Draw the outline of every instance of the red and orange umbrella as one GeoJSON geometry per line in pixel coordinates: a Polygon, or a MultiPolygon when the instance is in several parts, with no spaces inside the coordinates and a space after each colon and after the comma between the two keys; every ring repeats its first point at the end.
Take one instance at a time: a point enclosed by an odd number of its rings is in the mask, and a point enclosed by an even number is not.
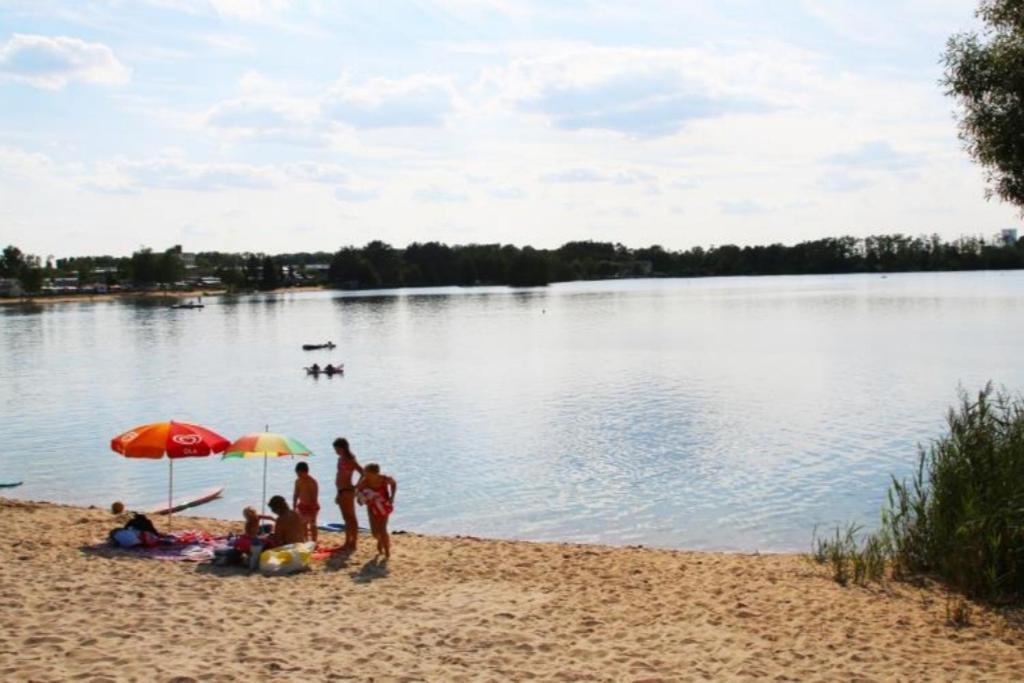
{"type": "Polygon", "coordinates": [[[173,500],[173,461],[178,458],[193,457],[203,457],[224,451],[229,446],[229,441],[213,431],[201,426],[187,423],[171,421],[138,426],[112,439],[111,449],[129,458],[159,459],[167,455],[169,463],[169,491],[168,495],[169,523],[173,500]]]}

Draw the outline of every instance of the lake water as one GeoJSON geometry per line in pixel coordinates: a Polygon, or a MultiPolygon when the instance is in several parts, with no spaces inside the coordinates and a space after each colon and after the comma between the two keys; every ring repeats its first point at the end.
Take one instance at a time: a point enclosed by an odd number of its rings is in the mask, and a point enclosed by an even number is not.
{"type": "MultiPolygon", "coordinates": [[[[295,436],[314,450],[310,470],[321,481],[324,519],[340,518],[333,504],[334,436],[346,435],[362,462],[377,461],[400,482],[393,528],[435,533],[709,549],[779,551],[807,549],[813,526],[849,520],[875,526],[890,474],[907,475],[916,465],[916,444],[940,435],[959,384],[974,391],[990,378],[1016,392],[1024,386],[1024,272],[643,280],[560,284],[538,289],[454,288],[345,293],[325,292],[207,298],[205,310],[172,310],[161,304],[121,301],[0,308],[0,403],[3,407],[0,479],[26,481],[0,495],[105,506],[117,498],[138,505],[166,500],[167,461],[127,460],[109,451],[109,438],[138,424],[171,419],[201,423],[231,438],[265,427],[295,436]],[[345,362],[345,377],[312,379],[301,368],[314,362],[345,362]],[[332,339],[335,351],[303,352],[300,345],[332,339]]],[[[175,494],[224,483],[225,497],[198,510],[201,514],[238,519],[243,505],[260,503],[262,462],[210,458],[176,461],[175,494]]],[[[285,458],[269,462],[269,492],[290,495],[295,461],[285,458]]]]}

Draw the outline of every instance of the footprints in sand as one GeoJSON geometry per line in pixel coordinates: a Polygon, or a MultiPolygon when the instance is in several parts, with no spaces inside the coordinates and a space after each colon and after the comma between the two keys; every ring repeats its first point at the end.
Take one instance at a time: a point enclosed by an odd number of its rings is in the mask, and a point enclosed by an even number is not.
{"type": "Polygon", "coordinates": [[[168,682],[263,680],[339,681],[344,680],[434,681],[581,680],[673,681],[683,679],[1012,679],[1024,666],[1020,629],[1000,626],[980,610],[974,626],[951,634],[942,619],[943,599],[922,600],[919,592],[878,596],[838,587],[809,571],[799,558],[751,557],[403,536],[395,541],[396,557],[389,566],[364,568],[371,556],[366,547],[339,566],[278,580],[259,576],[206,574],[193,567],[82,555],[73,546],[40,545],[28,553],[33,523],[44,520],[56,534],[102,536],[105,517],[97,514],[92,524],[74,524],[79,517],[93,519],[91,512],[41,506],[24,519],[17,508],[4,509],[12,543],[0,546],[0,681],[53,680],[168,682]]]}

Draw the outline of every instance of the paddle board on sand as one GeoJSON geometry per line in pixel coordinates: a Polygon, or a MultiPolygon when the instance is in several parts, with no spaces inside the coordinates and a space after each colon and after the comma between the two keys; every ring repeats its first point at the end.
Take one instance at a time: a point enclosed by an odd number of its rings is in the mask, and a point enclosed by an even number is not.
{"type": "Polygon", "coordinates": [[[0,488],[11,488],[16,487],[22,485],[23,481],[18,481],[16,482],[0,482],[0,488]]]}
{"type": "Polygon", "coordinates": [[[224,486],[215,487],[196,493],[186,495],[172,501],[172,504],[170,508],[165,504],[147,510],[147,514],[160,515],[166,515],[170,513],[176,513],[183,510],[199,506],[209,502],[219,497],[224,490],[224,486]]]}

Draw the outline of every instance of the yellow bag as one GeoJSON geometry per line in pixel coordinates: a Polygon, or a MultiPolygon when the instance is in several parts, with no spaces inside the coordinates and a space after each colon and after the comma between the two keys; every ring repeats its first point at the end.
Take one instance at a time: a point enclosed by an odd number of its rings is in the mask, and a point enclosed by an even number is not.
{"type": "Polygon", "coordinates": [[[309,565],[311,555],[315,547],[313,542],[284,545],[263,551],[260,555],[259,562],[260,572],[266,575],[285,575],[306,569],[309,565]]]}

